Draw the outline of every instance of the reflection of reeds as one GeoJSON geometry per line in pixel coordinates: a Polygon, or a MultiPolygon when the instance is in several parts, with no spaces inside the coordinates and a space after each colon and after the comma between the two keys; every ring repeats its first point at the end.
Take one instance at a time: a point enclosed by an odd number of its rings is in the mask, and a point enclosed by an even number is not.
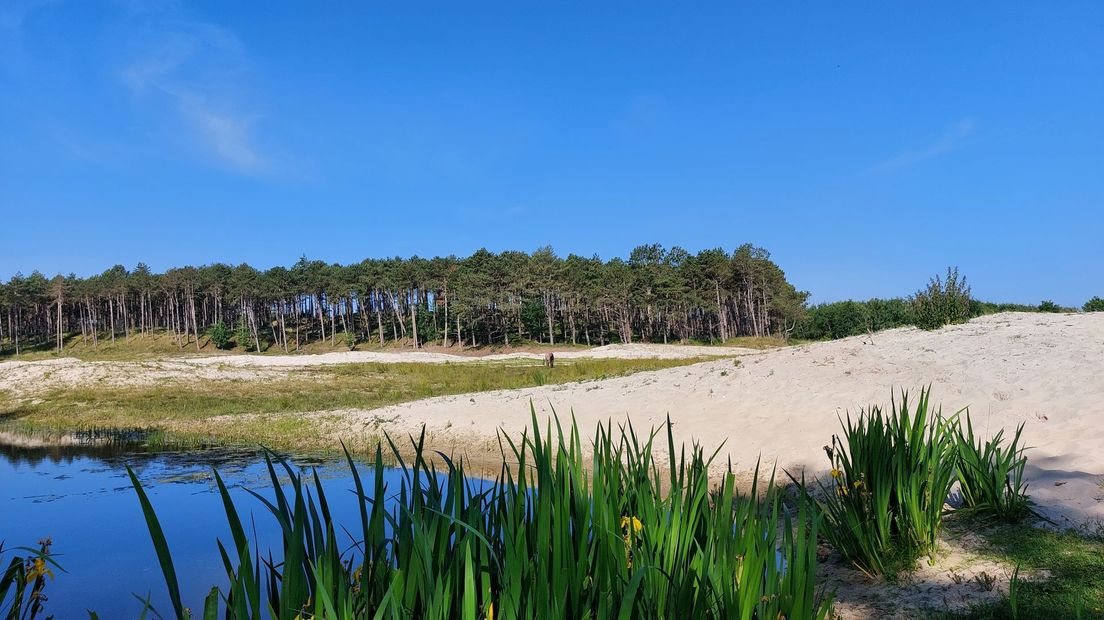
{"type": "MultiPolygon", "coordinates": [[[[445,468],[438,470],[430,466],[423,436],[412,439],[414,458],[406,460],[390,439],[387,446],[405,475],[396,490],[385,483],[384,449],[377,445],[366,485],[351,457],[347,459],[361,507],[354,551],[341,544],[321,484],[305,482],[287,463],[268,461],[274,496],[260,498],[283,531],[282,558],[264,557],[253,547],[224,484],[217,478],[233,540],[219,546],[229,585],[211,590],[203,617],[289,618],[415,617],[419,618],[672,617],[697,618],[825,618],[831,600],[814,590],[817,520],[802,497],[791,514],[783,508],[782,493],[774,483],[738,495],[731,469],[716,487],[709,484],[710,461],[700,447],[676,448],[668,423],[666,464],[657,463],[651,451],[657,434],[640,436],[630,427],[599,425],[588,465],[576,425],[540,428],[533,412],[533,432],[517,440],[502,436],[503,453],[517,466],[503,464],[496,481],[466,479],[464,464],[439,454],[445,468]],[[291,480],[286,489],[276,482],[279,475],[291,480]]],[[[132,475],[178,618],[187,617],[167,544],[145,491],[132,475]]]]}
{"type": "Polygon", "coordinates": [[[54,428],[29,425],[17,422],[0,423],[0,457],[13,463],[68,462],[80,457],[91,457],[108,461],[138,455],[155,455],[168,451],[190,452],[215,447],[217,443],[209,440],[198,438],[169,437],[162,431],[154,429],[83,426],[67,428],[54,428]]]}

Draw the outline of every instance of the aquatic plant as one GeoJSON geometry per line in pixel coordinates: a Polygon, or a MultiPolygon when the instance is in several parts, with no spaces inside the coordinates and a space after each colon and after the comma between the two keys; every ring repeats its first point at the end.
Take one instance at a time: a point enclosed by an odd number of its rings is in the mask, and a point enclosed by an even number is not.
{"type": "Polygon", "coordinates": [[[825,448],[832,466],[830,482],[818,483],[822,497],[817,501],[824,514],[824,535],[846,560],[870,575],[894,575],[898,570],[911,566],[920,556],[933,553],[942,526],[943,506],[955,479],[956,465],[955,416],[945,420],[939,410],[929,407],[930,389],[923,389],[911,413],[908,391],[902,391],[899,402],[893,398],[888,414],[878,405],[862,410],[856,422],[848,415],[843,424],[843,439],[833,435],[832,444],[825,448]]]}
{"type": "MultiPolygon", "coordinates": [[[[54,579],[54,569],[62,570],[50,555],[51,540],[47,538],[39,541],[38,549],[22,547],[11,549],[27,555],[13,555],[0,577],[0,618],[7,620],[31,620],[42,614],[46,600],[44,590],[48,581],[54,579]]],[[[3,541],[0,541],[0,562],[7,553],[3,541]]]]}
{"type": "Polygon", "coordinates": [[[1025,448],[1019,443],[1024,426],[1022,422],[1017,428],[1009,445],[1004,445],[1004,429],[999,430],[991,439],[983,443],[980,438],[975,438],[972,421],[967,414],[964,430],[960,424],[956,434],[958,458],[958,477],[964,509],[979,515],[1013,523],[1029,511],[1029,501],[1026,494],[1027,483],[1023,480],[1027,459],[1024,454],[1025,448]]]}
{"type": "MultiPolygon", "coordinates": [[[[769,619],[826,618],[832,598],[815,588],[817,516],[802,495],[787,510],[781,489],[772,481],[754,484],[746,495],[737,492],[731,465],[717,486],[711,486],[709,472],[717,453],[707,457],[700,446],[676,447],[667,422],[665,465],[652,456],[658,432],[640,436],[629,426],[598,425],[588,468],[578,427],[549,421],[542,434],[534,411],[532,430],[517,440],[500,435],[504,461],[495,481],[469,480],[463,462],[436,452],[442,470],[434,467],[423,435],[411,438],[412,460],[388,438],[387,448],[404,474],[397,490],[384,483],[384,447],[377,445],[366,483],[353,459],[347,455],[361,515],[351,548],[342,542],[317,475],[312,485],[285,462],[268,458],[273,497],[253,493],[284,532],[280,557],[264,557],[250,540],[222,479],[215,474],[233,540],[218,545],[228,584],[210,590],[203,617],[250,618],[552,618],[663,617],[769,619]]],[[[178,619],[191,616],[181,600],[171,556],[155,512],[137,478],[132,476],[178,619]]]]}

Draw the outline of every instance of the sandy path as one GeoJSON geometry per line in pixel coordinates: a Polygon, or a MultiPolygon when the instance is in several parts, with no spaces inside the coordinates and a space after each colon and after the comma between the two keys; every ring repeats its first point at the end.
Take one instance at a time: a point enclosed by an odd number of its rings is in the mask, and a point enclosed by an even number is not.
{"type": "Polygon", "coordinates": [[[1104,313],[1074,315],[1006,313],[931,332],[908,328],[876,333],[873,344],[863,337],[775,350],[729,359],[600,381],[434,398],[370,411],[330,412],[324,415],[338,437],[348,437],[382,428],[401,433],[425,425],[441,442],[452,436],[461,445],[487,445],[474,439],[491,437],[498,428],[517,434],[528,425],[530,400],[543,415],[555,409],[565,416],[573,411],[583,430],[609,418],[622,422],[628,414],[638,429],[660,424],[669,413],[678,441],[698,440],[710,449],[725,441],[724,452],[739,466],[751,468],[761,454],[763,461],[793,470],[802,467],[822,472],[827,461],[821,449],[838,429],[837,415],[864,405],[889,401],[890,390],[933,385],[933,397],[949,413],[969,405],[976,426],[986,433],[1026,422],[1025,436],[1030,450],[1030,492],[1047,515],[1071,525],[1104,519],[1104,313]]]}

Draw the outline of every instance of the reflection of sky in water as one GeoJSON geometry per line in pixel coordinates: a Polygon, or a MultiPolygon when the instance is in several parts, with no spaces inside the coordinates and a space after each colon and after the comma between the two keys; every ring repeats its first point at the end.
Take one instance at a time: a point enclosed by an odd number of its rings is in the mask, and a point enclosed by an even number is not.
{"type": "MultiPolygon", "coordinates": [[[[87,617],[86,608],[94,609],[104,618],[136,618],[141,606],[131,594],[153,594],[154,605],[163,613],[169,608],[164,583],[138,502],[124,467],[129,463],[135,470],[156,509],[173,554],[186,605],[198,610],[211,585],[223,585],[224,574],[215,539],[232,540],[211,468],[217,468],[230,490],[247,530],[254,529],[263,554],[280,543],[278,529],[262,504],[244,490],[250,488],[269,498],[271,485],[262,455],[254,451],[215,448],[191,452],[138,453],[121,447],[26,449],[0,446],[0,537],[6,547],[33,546],[39,538],[52,537],[57,560],[66,570],[47,586],[47,612],[60,619],[87,617]]],[[[338,526],[337,533],[351,543],[342,526],[358,532],[359,516],[352,479],[344,462],[293,459],[297,470],[306,473],[315,465],[338,526]]],[[[392,470],[386,478],[388,487],[398,491],[400,472],[392,470]]],[[[365,467],[360,467],[366,487],[373,482],[365,467]]]]}

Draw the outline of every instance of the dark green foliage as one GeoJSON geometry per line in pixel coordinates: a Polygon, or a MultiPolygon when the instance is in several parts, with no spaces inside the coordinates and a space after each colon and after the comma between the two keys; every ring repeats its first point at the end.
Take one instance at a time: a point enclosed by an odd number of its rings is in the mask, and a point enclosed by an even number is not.
{"type": "Polygon", "coordinates": [[[1104,299],[1098,296],[1095,296],[1089,300],[1081,307],[1084,312],[1104,312],[1104,299]]]}
{"type": "Polygon", "coordinates": [[[534,300],[530,300],[521,305],[521,322],[527,333],[540,335],[545,330],[546,322],[546,314],[543,305],[538,301],[534,300]]]}
{"type": "Polygon", "coordinates": [[[347,331],[344,335],[343,339],[345,344],[347,348],[351,351],[355,349],[357,344],[357,340],[355,332],[347,331]]]}
{"type": "Polygon", "coordinates": [[[210,340],[219,350],[230,349],[232,336],[231,331],[224,321],[218,320],[212,327],[210,331],[210,340]]]}
{"type": "MultiPolygon", "coordinates": [[[[570,255],[563,259],[547,246],[532,252],[479,250],[467,257],[367,259],[347,266],[302,258],[294,266],[259,271],[245,264],[174,268],[157,275],[142,265],[129,272],[120,265],[88,278],[17,274],[0,286],[0,353],[17,354],[30,349],[62,350],[66,339],[96,346],[100,339],[170,331],[181,350],[221,320],[233,330],[245,318],[256,349],[266,350],[270,341],[287,352],[317,341],[337,346],[336,330],[354,331],[368,341],[413,343],[416,330],[418,346],[434,341],[456,343],[459,330],[465,344],[481,345],[516,344],[527,341],[602,345],[614,341],[719,341],[741,336],[779,336],[792,329],[803,312],[807,294],[796,290],[766,250],[745,243],[732,251],[716,248],[692,254],[683,249],[650,244],[633,249],[629,260],[570,255]]],[[[238,338],[237,347],[246,348],[248,338],[238,338]]]]}
{"type": "MultiPolygon", "coordinates": [[[[232,540],[218,544],[229,587],[208,597],[206,614],[240,620],[310,618],[634,618],[655,617],[823,620],[832,601],[815,587],[817,517],[803,499],[786,511],[779,487],[753,485],[748,495],[737,494],[731,471],[714,485],[708,475],[710,460],[697,445],[687,452],[675,447],[668,424],[666,462],[662,467],[651,456],[656,434],[640,437],[627,425],[615,436],[608,427],[598,427],[591,461],[585,464],[582,440],[574,423],[566,432],[557,424],[542,433],[534,412],[533,433],[516,442],[502,436],[504,450],[516,467],[504,464],[497,479],[482,486],[465,477],[464,463],[444,459],[443,470],[430,466],[423,436],[411,439],[415,456],[409,462],[388,439],[393,456],[406,474],[398,489],[385,486],[383,448],[376,448],[370,491],[349,457],[356,494],[360,499],[360,522],[351,533],[331,521],[324,492],[316,477],[313,484],[286,464],[269,461],[272,499],[257,495],[284,532],[282,562],[270,563],[251,545],[246,526],[217,473],[232,540]],[[355,550],[341,539],[356,536],[355,550]]],[[[171,593],[176,587],[167,545],[138,481],[134,481],[171,593]]],[[[174,601],[178,618],[189,617],[174,601]]]]}
{"type": "Polygon", "coordinates": [[[419,307],[417,311],[418,336],[421,343],[431,342],[440,338],[440,332],[433,312],[430,311],[423,307],[419,307]]]}
{"type": "Polygon", "coordinates": [[[1038,312],[1039,308],[1035,306],[1013,303],[1003,303],[985,302],[974,299],[970,300],[970,316],[974,317],[1005,312],[1038,312]]]}
{"type": "Polygon", "coordinates": [[[1038,309],[1039,312],[1052,313],[1056,313],[1065,312],[1065,309],[1054,302],[1050,300],[1044,300],[1039,304],[1038,309]]]}
{"type": "Polygon", "coordinates": [[[250,332],[243,317],[238,323],[234,333],[234,339],[236,346],[246,351],[252,351],[256,348],[250,332]]]}
{"type": "Polygon", "coordinates": [[[903,392],[899,401],[893,400],[888,414],[876,405],[862,411],[855,422],[848,416],[843,422],[843,438],[833,436],[832,445],[827,449],[832,468],[830,482],[819,484],[822,497],[819,503],[824,515],[824,535],[844,558],[868,574],[891,576],[912,566],[919,557],[933,552],[942,526],[943,506],[954,480],[956,459],[954,421],[943,418],[939,409],[929,407],[929,390],[922,390],[911,413],[908,392],[903,392]]]}
{"type": "Polygon", "coordinates": [[[928,330],[938,329],[943,326],[967,321],[971,315],[971,302],[970,289],[965,278],[960,276],[957,268],[948,268],[945,280],[941,280],[939,276],[932,277],[926,289],[919,290],[911,299],[915,314],[916,326],[928,330]]]}
{"type": "Polygon", "coordinates": [[[914,308],[907,299],[899,298],[890,299],[872,299],[866,302],[868,314],[873,331],[877,331],[905,326],[914,325],[916,320],[914,308]]]}
{"type": "Polygon", "coordinates": [[[868,333],[870,322],[869,313],[865,303],[852,301],[842,301],[813,306],[806,311],[805,317],[798,325],[793,334],[797,338],[814,340],[827,339],[835,339],[868,333]]]}
{"type": "Polygon", "coordinates": [[[1024,472],[1027,461],[1021,441],[1023,423],[1017,428],[1010,444],[1005,445],[1004,429],[1000,430],[984,444],[980,438],[975,438],[971,417],[967,413],[965,430],[960,423],[957,431],[958,477],[964,509],[984,517],[1013,523],[1027,514],[1029,502],[1026,493],[1027,485],[1024,480],[1024,472]]]}
{"type": "Polygon", "coordinates": [[[815,305],[808,309],[792,334],[793,337],[810,340],[834,339],[865,334],[869,332],[911,325],[916,321],[912,305],[906,300],[898,298],[891,299],[872,299],[864,302],[846,301],[815,305]]]}

